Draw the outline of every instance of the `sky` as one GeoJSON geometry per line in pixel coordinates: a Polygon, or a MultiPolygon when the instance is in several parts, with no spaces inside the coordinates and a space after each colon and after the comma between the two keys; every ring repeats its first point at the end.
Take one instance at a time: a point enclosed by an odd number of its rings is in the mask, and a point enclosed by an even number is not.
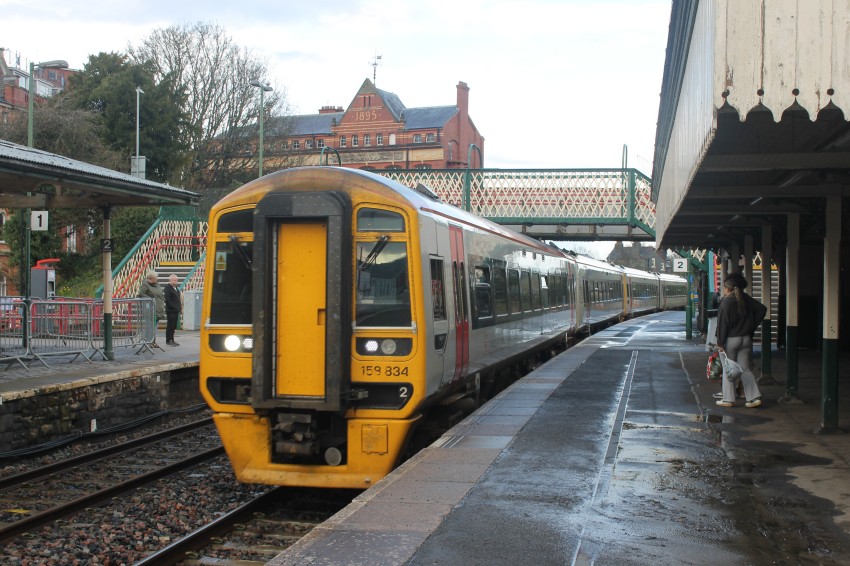
{"type": "Polygon", "coordinates": [[[458,81],[469,85],[469,115],[484,138],[484,166],[490,168],[620,168],[625,146],[629,165],[650,175],[671,4],[669,0],[361,0],[203,2],[147,0],[89,0],[83,3],[60,0],[0,0],[0,47],[6,48],[8,63],[19,53],[24,68],[31,61],[66,60],[72,68],[81,69],[91,54],[122,51],[139,44],[154,31],[176,25],[204,22],[219,24],[238,46],[246,48],[269,65],[268,83],[284,93],[296,114],[313,114],[326,105],[347,107],[365,79],[376,73],[377,87],[395,93],[407,107],[455,105],[458,81]],[[372,65],[377,55],[382,56],[376,69],[372,65]]]}

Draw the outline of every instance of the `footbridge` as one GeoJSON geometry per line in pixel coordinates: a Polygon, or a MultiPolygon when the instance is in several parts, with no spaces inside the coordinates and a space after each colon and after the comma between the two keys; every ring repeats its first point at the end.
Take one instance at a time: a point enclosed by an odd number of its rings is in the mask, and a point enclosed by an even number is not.
{"type": "Polygon", "coordinates": [[[635,169],[523,169],[518,170],[498,169],[392,170],[374,171],[414,189],[418,184],[423,184],[445,201],[485,218],[536,238],[558,240],[606,240],[655,241],[655,206],[651,199],[651,179],[635,169]]]}

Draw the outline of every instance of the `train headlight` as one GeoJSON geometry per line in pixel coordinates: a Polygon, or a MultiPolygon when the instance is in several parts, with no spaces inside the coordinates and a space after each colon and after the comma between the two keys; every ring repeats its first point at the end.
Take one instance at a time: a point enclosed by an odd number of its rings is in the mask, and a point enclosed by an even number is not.
{"type": "Polygon", "coordinates": [[[385,339],[381,341],[380,348],[382,353],[386,355],[394,355],[397,349],[397,342],[393,339],[385,339]]]}
{"type": "Polygon", "coordinates": [[[226,350],[230,352],[234,352],[238,351],[241,345],[241,341],[238,335],[230,335],[225,338],[224,342],[224,346],[226,350]]]}
{"type": "Polygon", "coordinates": [[[362,356],[396,356],[394,357],[408,356],[412,351],[413,340],[409,338],[379,338],[356,338],[356,352],[362,356]]]}
{"type": "Polygon", "coordinates": [[[364,343],[363,347],[366,353],[373,353],[377,352],[379,346],[377,340],[368,340],[364,343]]]}
{"type": "Polygon", "coordinates": [[[253,337],[245,335],[235,335],[210,335],[209,340],[210,349],[215,352],[242,353],[250,353],[253,348],[253,337]]]}

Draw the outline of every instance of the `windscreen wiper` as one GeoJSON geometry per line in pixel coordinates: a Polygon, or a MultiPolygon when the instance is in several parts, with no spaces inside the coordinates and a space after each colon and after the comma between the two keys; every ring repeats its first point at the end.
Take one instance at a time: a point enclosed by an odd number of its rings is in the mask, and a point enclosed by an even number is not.
{"type": "Polygon", "coordinates": [[[367,256],[358,268],[360,271],[364,271],[370,267],[376,261],[377,257],[386,246],[389,241],[389,236],[382,234],[367,256]]]}
{"type": "Polygon", "coordinates": [[[234,235],[230,235],[229,238],[233,245],[234,249],[237,253],[242,261],[247,270],[252,270],[252,257],[248,253],[246,249],[241,245],[238,238],[234,235]]]}

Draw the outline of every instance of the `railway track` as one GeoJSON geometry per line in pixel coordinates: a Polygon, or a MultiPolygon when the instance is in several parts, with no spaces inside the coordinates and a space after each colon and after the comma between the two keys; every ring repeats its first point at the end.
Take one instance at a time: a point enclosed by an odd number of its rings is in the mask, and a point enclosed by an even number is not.
{"type": "Polygon", "coordinates": [[[0,479],[0,542],[5,542],[44,525],[58,520],[154,481],[221,455],[223,451],[210,419],[201,421],[127,442],[64,461],[0,479]]]}
{"type": "Polygon", "coordinates": [[[136,562],[136,566],[172,565],[195,566],[214,564],[218,566],[231,565],[245,566],[262,565],[299,540],[317,526],[347,505],[360,492],[356,490],[329,490],[277,487],[271,489],[166,547],[136,562]]]}

